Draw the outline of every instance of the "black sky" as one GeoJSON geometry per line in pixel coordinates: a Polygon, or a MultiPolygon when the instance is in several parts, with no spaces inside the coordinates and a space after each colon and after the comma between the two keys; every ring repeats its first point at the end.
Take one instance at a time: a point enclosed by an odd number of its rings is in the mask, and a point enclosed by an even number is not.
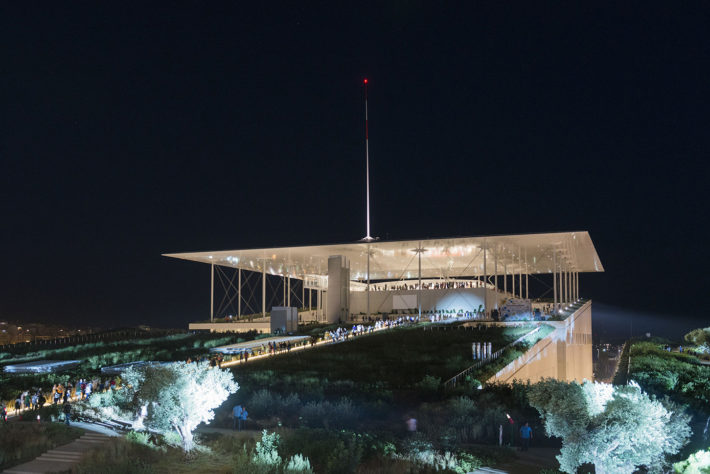
{"type": "Polygon", "coordinates": [[[589,230],[607,272],[581,278],[583,294],[613,307],[685,317],[707,326],[707,204],[709,144],[710,8],[706,2],[626,3],[604,6],[597,2],[395,2],[254,3],[4,2],[0,8],[2,35],[0,70],[0,209],[1,213],[0,319],[45,320],[110,326],[143,323],[176,327],[208,313],[209,268],[160,257],[166,252],[354,241],[364,236],[364,166],[362,77],[370,78],[370,109],[373,234],[388,239],[577,230],[589,230]]]}

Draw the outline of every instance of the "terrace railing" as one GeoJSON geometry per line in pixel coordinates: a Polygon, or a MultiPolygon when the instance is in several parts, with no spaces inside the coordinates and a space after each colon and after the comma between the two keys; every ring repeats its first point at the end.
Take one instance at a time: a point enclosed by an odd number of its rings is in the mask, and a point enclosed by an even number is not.
{"type": "Polygon", "coordinates": [[[465,378],[468,374],[492,361],[498,359],[503,353],[507,349],[521,342],[526,338],[540,331],[541,327],[539,326],[522,336],[494,352],[489,357],[478,361],[471,366],[444,382],[445,389],[450,389],[455,388],[458,383],[465,378]]]}

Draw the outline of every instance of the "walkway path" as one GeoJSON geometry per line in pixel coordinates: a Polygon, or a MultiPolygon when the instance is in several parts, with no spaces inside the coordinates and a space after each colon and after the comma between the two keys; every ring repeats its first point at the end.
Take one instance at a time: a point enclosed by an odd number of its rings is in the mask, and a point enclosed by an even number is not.
{"type": "Polygon", "coordinates": [[[68,444],[60,446],[46,452],[34,460],[17,466],[12,467],[3,471],[6,474],[32,474],[62,472],[71,469],[72,466],[78,463],[83,455],[89,450],[102,444],[113,436],[119,436],[116,433],[104,427],[82,422],[76,422],[71,425],[88,431],[80,438],[68,444]]]}
{"type": "Polygon", "coordinates": [[[556,469],[559,465],[555,457],[560,452],[559,448],[531,448],[526,452],[516,451],[517,459],[513,459],[492,467],[485,467],[477,470],[472,474],[527,474],[539,472],[542,469],[556,469]]]}

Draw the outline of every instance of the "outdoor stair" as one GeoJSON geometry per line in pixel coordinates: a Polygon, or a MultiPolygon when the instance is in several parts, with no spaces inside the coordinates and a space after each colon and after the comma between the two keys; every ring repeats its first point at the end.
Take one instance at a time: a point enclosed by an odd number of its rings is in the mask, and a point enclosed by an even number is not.
{"type": "Polygon", "coordinates": [[[87,432],[79,438],[70,443],[48,451],[31,461],[5,470],[3,474],[29,474],[48,473],[66,471],[79,462],[83,455],[89,450],[100,445],[111,437],[104,434],[93,432],[87,432]]]}

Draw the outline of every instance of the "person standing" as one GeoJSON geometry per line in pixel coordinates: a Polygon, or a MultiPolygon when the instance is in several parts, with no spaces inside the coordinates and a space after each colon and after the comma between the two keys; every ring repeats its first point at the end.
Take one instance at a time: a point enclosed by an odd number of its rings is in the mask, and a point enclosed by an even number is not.
{"type": "Polygon", "coordinates": [[[523,426],[522,426],[520,430],[522,445],[522,451],[527,451],[529,447],[530,441],[532,437],[532,430],[529,426],[528,422],[525,422],[523,426]]]}
{"type": "Polygon", "coordinates": [[[63,404],[63,411],[65,418],[65,423],[68,427],[70,425],[71,417],[71,405],[68,401],[63,404]]]}
{"type": "Polygon", "coordinates": [[[240,419],[239,427],[239,431],[241,431],[243,427],[246,428],[246,422],[248,415],[247,409],[243,408],[240,419]]]}
{"type": "Polygon", "coordinates": [[[241,405],[238,404],[233,407],[232,415],[233,419],[233,430],[236,430],[238,425],[240,426],[241,424],[241,418],[242,412],[243,410],[241,405]]]}

